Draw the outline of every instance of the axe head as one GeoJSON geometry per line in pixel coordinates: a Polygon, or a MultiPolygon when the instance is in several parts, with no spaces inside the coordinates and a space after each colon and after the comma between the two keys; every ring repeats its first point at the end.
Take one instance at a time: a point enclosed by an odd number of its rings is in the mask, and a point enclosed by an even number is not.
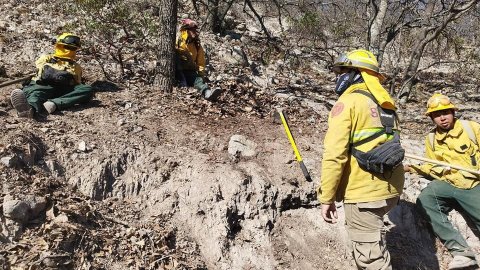
{"type": "MultiPolygon", "coordinates": [[[[277,108],[277,109],[271,112],[271,114],[272,122],[276,124],[282,124],[282,122],[281,118],[280,113],[283,113],[283,109],[279,108],[277,108]]],[[[284,116],[285,118],[285,115],[284,116]]]]}

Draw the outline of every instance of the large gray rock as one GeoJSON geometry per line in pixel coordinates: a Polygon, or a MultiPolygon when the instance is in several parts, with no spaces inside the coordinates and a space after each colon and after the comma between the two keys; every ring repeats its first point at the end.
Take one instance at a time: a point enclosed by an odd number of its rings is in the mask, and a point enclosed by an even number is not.
{"type": "Polygon", "coordinates": [[[8,200],[3,202],[3,212],[4,216],[10,219],[18,222],[22,224],[26,222],[30,219],[31,211],[29,204],[21,200],[8,200]]]}
{"type": "Polygon", "coordinates": [[[30,208],[30,214],[31,214],[30,218],[34,218],[38,216],[43,212],[45,211],[47,203],[47,199],[43,197],[40,197],[32,195],[27,195],[24,200],[29,206],[30,208]]]}
{"type": "Polygon", "coordinates": [[[256,143],[252,141],[247,139],[245,136],[241,135],[234,135],[230,138],[228,146],[228,152],[231,157],[252,157],[256,155],[256,143]]]}
{"type": "Polygon", "coordinates": [[[246,54],[242,47],[238,46],[234,46],[233,48],[225,49],[227,50],[222,50],[219,52],[219,56],[221,57],[224,62],[234,65],[243,66],[248,66],[248,59],[246,54]]]}

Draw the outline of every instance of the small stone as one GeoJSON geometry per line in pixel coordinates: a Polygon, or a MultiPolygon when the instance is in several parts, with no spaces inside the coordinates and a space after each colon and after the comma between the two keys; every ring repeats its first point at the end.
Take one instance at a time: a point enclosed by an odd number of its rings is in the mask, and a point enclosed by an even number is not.
{"type": "Polygon", "coordinates": [[[10,130],[11,129],[17,129],[19,125],[17,124],[9,124],[5,125],[6,129],[10,130]]]}
{"type": "Polygon", "coordinates": [[[133,130],[133,133],[137,133],[142,131],[143,129],[143,127],[139,126],[135,126],[133,130]]]}
{"type": "Polygon", "coordinates": [[[57,223],[67,223],[68,221],[68,216],[64,214],[61,214],[59,215],[54,218],[54,222],[57,223]]]}
{"type": "Polygon", "coordinates": [[[124,125],[126,121],[124,120],[126,119],[119,119],[116,124],[117,126],[121,126],[124,125]]]}
{"type": "Polygon", "coordinates": [[[81,141],[78,146],[78,150],[82,152],[86,152],[87,149],[85,141],[81,141]]]}
{"type": "Polygon", "coordinates": [[[0,159],[1,163],[8,167],[14,167],[16,163],[16,158],[14,157],[9,156],[7,157],[3,157],[0,159]]]}

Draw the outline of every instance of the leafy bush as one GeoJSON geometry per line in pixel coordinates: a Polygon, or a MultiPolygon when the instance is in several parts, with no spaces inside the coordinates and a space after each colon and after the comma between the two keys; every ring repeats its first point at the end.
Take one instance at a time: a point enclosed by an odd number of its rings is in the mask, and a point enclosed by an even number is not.
{"type": "Polygon", "coordinates": [[[76,15],[78,19],[75,26],[81,31],[84,38],[84,47],[100,64],[107,79],[114,81],[125,80],[137,76],[148,81],[153,79],[153,68],[149,67],[148,62],[155,62],[155,46],[160,36],[158,14],[159,10],[154,1],[138,0],[76,0],[73,5],[67,4],[68,11],[76,15]],[[107,65],[112,59],[117,65],[107,65]]]}

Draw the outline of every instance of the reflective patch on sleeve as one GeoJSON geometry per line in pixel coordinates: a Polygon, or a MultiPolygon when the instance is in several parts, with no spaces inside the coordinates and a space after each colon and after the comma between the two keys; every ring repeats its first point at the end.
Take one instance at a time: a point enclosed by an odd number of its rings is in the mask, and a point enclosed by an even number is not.
{"type": "Polygon", "coordinates": [[[344,104],[341,102],[337,102],[334,106],[331,111],[331,116],[332,118],[338,115],[342,112],[344,108],[344,104]]]}

